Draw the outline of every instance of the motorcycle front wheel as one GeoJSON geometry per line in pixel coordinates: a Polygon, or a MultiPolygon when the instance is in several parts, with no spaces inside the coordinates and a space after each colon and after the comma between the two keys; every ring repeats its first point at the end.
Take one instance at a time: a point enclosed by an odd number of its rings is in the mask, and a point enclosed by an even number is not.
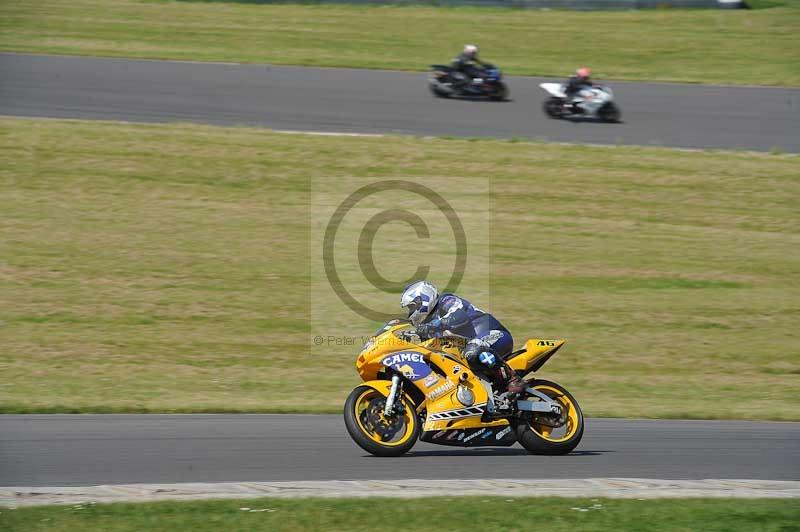
{"type": "Polygon", "coordinates": [[[609,102],[604,105],[598,111],[598,115],[600,119],[606,122],[610,122],[615,123],[620,121],[621,117],[621,112],[618,106],[611,102],[609,102]]]}
{"type": "Polygon", "coordinates": [[[506,84],[501,82],[498,82],[494,92],[491,96],[491,99],[497,101],[503,101],[508,99],[510,92],[506,84]]]}
{"type": "Polygon", "coordinates": [[[546,395],[552,400],[561,406],[562,411],[559,416],[541,413],[527,413],[518,420],[515,427],[517,438],[521,445],[532,454],[553,455],[560,455],[567,454],[576,448],[582,438],[584,430],[584,418],[580,407],[575,399],[565,388],[554,382],[543,380],[534,380],[528,386],[546,395]]]}
{"type": "Polygon", "coordinates": [[[383,411],[385,406],[386,397],[375,389],[368,386],[358,386],[349,394],[344,407],[344,422],[349,434],[356,444],[366,451],[376,456],[386,457],[402,455],[412,448],[421,433],[421,424],[413,404],[407,397],[398,398],[400,402],[397,413],[391,416],[386,416],[383,411]]]}

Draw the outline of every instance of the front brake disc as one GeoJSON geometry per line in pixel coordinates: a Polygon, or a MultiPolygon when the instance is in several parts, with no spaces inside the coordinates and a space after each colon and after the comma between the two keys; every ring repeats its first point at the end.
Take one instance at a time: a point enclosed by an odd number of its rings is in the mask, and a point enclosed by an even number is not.
{"type": "Polygon", "coordinates": [[[372,402],[365,412],[368,422],[372,430],[379,434],[383,440],[388,440],[395,436],[402,426],[401,418],[397,417],[388,418],[384,415],[383,410],[385,406],[385,399],[380,399],[372,402]]]}

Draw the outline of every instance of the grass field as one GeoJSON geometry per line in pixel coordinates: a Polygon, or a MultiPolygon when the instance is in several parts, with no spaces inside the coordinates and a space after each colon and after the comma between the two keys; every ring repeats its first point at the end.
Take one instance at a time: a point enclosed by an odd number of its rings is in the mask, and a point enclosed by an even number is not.
{"type": "MultiPolygon", "coordinates": [[[[344,187],[378,178],[448,176],[454,183],[491,182],[491,298],[467,292],[505,321],[519,340],[531,335],[571,340],[543,373],[570,388],[592,416],[800,419],[800,345],[797,326],[800,296],[800,158],[792,155],[730,152],[692,152],[651,148],[604,148],[487,140],[337,137],[280,134],[252,129],[0,118],[0,410],[7,412],[160,411],[337,411],[357,379],[353,366],[359,345],[312,352],[310,329],[309,203],[311,179],[325,176],[344,187]]],[[[375,324],[331,315],[331,327],[349,325],[368,335],[375,324]]],[[[396,309],[393,295],[385,303],[388,313],[396,309]]]]}
{"type": "Polygon", "coordinates": [[[787,532],[799,529],[800,508],[794,500],[678,499],[638,500],[603,499],[522,498],[512,499],[470,497],[420,500],[374,499],[306,499],[284,500],[269,499],[98,505],[52,506],[0,510],[0,527],[9,532],[58,530],[65,532],[100,531],[104,532],[177,530],[208,531],[226,530],[235,531],[326,531],[343,530],[360,531],[395,530],[400,515],[405,529],[454,531],[473,530],[507,532],[529,530],[546,515],[547,530],[555,532],[618,530],[667,531],[736,531],[787,532]]]}
{"type": "Polygon", "coordinates": [[[567,77],[577,66],[590,65],[598,78],[766,85],[800,86],[800,1],[774,2],[777,7],[758,10],[661,10],[618,12],[583,12],[477,8],[388,7],[313,5],[278,5],[242,3],[139,0],[5,0],[0,3],[0,51],[211,61],[221,61],[410,70],[425,70],[429,64],[449,61],[467,41],[480,44],[485,58],[501,65],[508,73],[567,77]]]}

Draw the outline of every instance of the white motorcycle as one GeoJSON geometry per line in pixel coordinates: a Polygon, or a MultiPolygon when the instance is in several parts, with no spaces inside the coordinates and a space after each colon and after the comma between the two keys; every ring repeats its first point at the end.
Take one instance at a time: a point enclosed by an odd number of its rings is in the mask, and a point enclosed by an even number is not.
{"type": "Polygon", "coordinates": [[[583,89],[573,98],[572,102],[568,104],[564,85],[557,83],[541,83],[540,87],[551,95],[543,104],[543,109],[546,115],[552,118],[596,118],[606,122],[619,122],[621,118],[621,112],[619,108],[613,101],[613,93],[610,87],[600,86],[594,86],[583,89]]]}

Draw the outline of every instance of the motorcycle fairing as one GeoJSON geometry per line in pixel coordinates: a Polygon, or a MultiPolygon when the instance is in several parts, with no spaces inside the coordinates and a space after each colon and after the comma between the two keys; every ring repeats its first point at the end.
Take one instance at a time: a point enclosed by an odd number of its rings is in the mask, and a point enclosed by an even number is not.
{"type": "Polygon", "coordinates": [[[463,417],[459,419],[432,419],[428,417],[423,427],[423,431],[436,431],[452,429],[464,429],[494,426],[504,426],[508,424],[507,419],[497,419],[486,422],[482,421],[481,416],[486,405],[484,404],[475,406],[481,410],[481,415],[472,415],[463,417]]]}
{"type": "Polygon", "coordinates": [[[464,447],[497,446],[511,446],[517,441],[513,428],[507,423],[495,425],[485,424],[481,426],[466,428],[455,428],[436,430],[425,430],[420,437],[421,441],[444,445],[464,447]]]}
{"type": "Polygon", "coordinates": [[[390,353],[380,361],[385,367],[392,367],[412,382],[422,380],[432,374],[432,369],[425,361],[423,353],[413,350],[390,353]]]}
{"type": "Polygon", "coordinates": [[[507,362],[512,369],[526,373],[537,370],[553,355],[565,344],[566,340],[552,340],[538,339],[534,338],[527,341],[522,351],[511,357],[506,359],[507,362]]]}
{"type": "Polygon", "coordinates": [[[391,381],[381,380],[371,380],[363,382],[363,385],[368,386],[379,392],[387,398],[389,394],[391,389],[391,381]]]}
{"type": "Polygon", "coordinates": [[[564,86],[559,83],[540,83],[540,87],[552,95],[558,97],[562,98],[566,98],[566,94],[564,90],[564,86]]]}
{"type": "MultiPolygon", "coordinates": [[[[433,339],[420,344],[412,343],[396,335],[399,330],[410,327],[407,322],[387,327],[365,346],[356,363],[358,373],[366,383],[387,396],[389,392],[390,382],[379,375],[389,367],[404,376],[425,398],[426,419],[423,427],[423,431],[460,430],[508,424],[503,420],[487,423],[480,421],[486,405],[490,400],[490,393],[460,354],[460,349],[448,339],[433,339]],[[470,391],[473,401],[469,404],[462,403],[457,396],[460,387],[470,391]]],[[[564,344],[564,340],[531,339],[526,342],[524,349],[507,360],[512,369],[525,372],[535,371],[564,344]]]]}

